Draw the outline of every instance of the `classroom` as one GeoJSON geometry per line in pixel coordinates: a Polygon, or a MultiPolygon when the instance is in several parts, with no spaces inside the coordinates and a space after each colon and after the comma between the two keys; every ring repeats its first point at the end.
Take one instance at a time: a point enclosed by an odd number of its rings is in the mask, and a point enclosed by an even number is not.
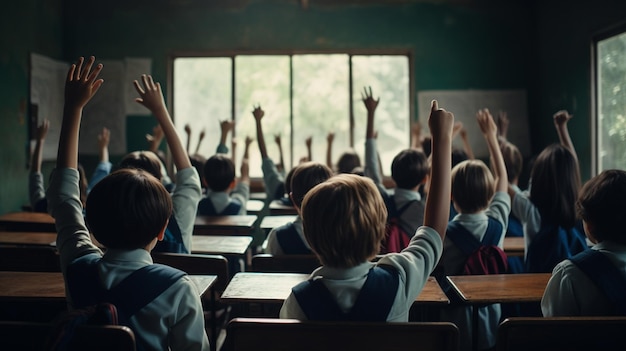
{"type": "MultiPolygon", "coordinates": [[[[45,118],[53,120],[43,158],[42,171],[46,184],[55,164],[60,127],[65,71],[80,56],[93,56],[105,66],[101,77],[111,86],[102,100],[92,102],[114,117],[86,109],[79,150],[79,162],[90,175],[98,164],[97,135],[104,125],[111,122],[110,160],[114,164],[130,151],[146,149],[146,135],[153,133],[154,120],[132,101],[132,82],[124,79],[139,66],[161,83],[165,101],[181,139],[207,155],[212,155],[219,141],[220,121],[235,120],[233,135],[238,140],[236,158],[241,160],[245,136],[256,136],[252,110],[259,105],[265,110],[265,131],[270,157],[278,158],[273,135],[282,135],[286,166],[295,166],[307,152],[306,138],[313,135],[313,160],[325,162],[328,132],[335,132],[334,158],[345,148],[353,148],[363,157],[366,111],[361,101],[364,87],[373,86],[374,97],[380,97],[378,141],[385,184],[390,184],[390,161],[399,150],[409,147],[411,122],[427,125],[430,99],[435,99],[465,124],[478,159],[489,160],[489,154],[475,122],[474,111],[487,106],[495,116],[505,109],[511,121],[510,135],[528,162],[548,145],[559,141],[551,116],[562,109],[574,116],[568,124],[583,183],[608,168],[624,168],[626,139],[603,145],[610,136],[626,136],[625,125],[603,125],[607,120],[603,92],[616,90],[602,85],[602,62],[597,51],[603,41],[626,35],[626,2],[618,0],[545,1],[499,0],[145,0],[121,1],[34,0],[3,3],[1,76],[0,181],[0,216],[25,210],[29,204],[29,174],[36,127],[45,118]],[[51,63],[64,74],[41,78],[34,68],[37,62],[51,63]],[[191,137],[185,139],[185,124],[192,125],[191,137]],[[207,131],[204,140],[197,138],[201,131],[207,131]],[[379,67],[399,69],[389,72],[379,67]]],[[[263,192],[261,160],[253,143],[250,156],[250,194],[263,192]]],[[[166,143],[159,148],[167,155],[166,143]]],[[[520,184],[526,186],[527,172],[520,184]]]]}

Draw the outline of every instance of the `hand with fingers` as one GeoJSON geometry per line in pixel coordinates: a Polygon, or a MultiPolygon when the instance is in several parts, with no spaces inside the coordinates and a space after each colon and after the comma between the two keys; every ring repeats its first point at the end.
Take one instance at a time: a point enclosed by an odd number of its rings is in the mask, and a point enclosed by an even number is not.
{"type": "Polygon", "coordinates": [[[503,111],[499,111],[499,113],[497,121],[498,132],[498,136],[503,139],[506,140],[508,132],[510,121],[507,113],[503,111]]]}
{"type": "Polygon", "coordinates": [[[166,114],[156,113],[158,111],[163,110],[167,111],[160,83],[155,83],[151,75],[143,74],[141,78],[141,84],[135,79],[133,83],[137,92],[139,93],[140,97],[135,99],[135,101],[141,104],[150,110],[154,114],[157,119],[166,114]]]}
{"type": "Polygon", "coordinates": [[[371,86],[366,88],[365,87],[362,93],[361,92],[362,100],[368,112],[373,113],[376,109],[381,98],[377,99],[373,98],[372,90],[371,86]]]}
{"type": "Polygon", "coordinates": [[[110,141],[110,131],[107,127],[103,127],[102,131],[97,135],[99,149],[107,149],[110,141]]]}
{"type": "Polygon", "coordinates": [[[567,122],[573,118],[573,114],[569,114],[567,110],[560,110],[553,115],[554,124],[558,127],[567,124],[567,122]]]}
{"type": "Polygon", "coordinates": [[[37,127],[35,136],[37,141],[42,141],[46,138],[49,128],[50,121],[48,119],[44,119],[41,124],[37,127]]]}
{"type": "Polygon", "coordinates": [[[253,110],[252,113],[254,117],[257,121],[259,121],[263,118],[264,114],[264,111],[262,110],[260,105],[256,105],[258,106],[253,106],[253,110]]]}
{"type": "Polygon", "coordinates": [[[477,121],[481,131],[485,136],[497,136],[498,130],[494,120],[488,109],[484,108],[477,111],[476,116],[477,121]]]}
{"type": "Polygon", "coordinates": [[[79,108],[83,108],[96,93],[103,83],[104,79],[96,79],[104,66],[100,63],[92,70],[93,65],[95,62],[95,57],[91,56],[85,64],[83,57],[80,57],[77,63],[73,64],[68,72],[65,88],[65,103],[66,107],[79,108]]]}

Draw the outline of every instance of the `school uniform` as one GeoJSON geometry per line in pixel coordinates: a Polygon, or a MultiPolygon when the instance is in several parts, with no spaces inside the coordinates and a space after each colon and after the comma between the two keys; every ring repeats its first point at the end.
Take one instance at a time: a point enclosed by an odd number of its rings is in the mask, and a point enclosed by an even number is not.
{"type": "MultiPolygon", "coordinates": [[[[547,317],[556,316],[605,316],[614,314],[614,307],[607,297],[586,274],[568,259],[558,264],[554,269],[543,296],[541,303],[542,314],[547,317]]],[[[602,252],[617,269],[622,273],[623,279],[626,279],[626,245],[622,245],[608,241],[603,241],[590,248],[602,252]]]]}
{"type": "Polygon", "coordinates": [[[44,184],[43,174],[40,172],[31,172],[29,175],[29,198],[31,207],[34,212],[47,212],[47,203],[44,184]]]}
{"type": "MultiPolygon", "coordinates": [[[[409,246],[400,253],[391,253],[384,256],[377,262],[364,262],[354,267],[344,269],[321,266],[311,274],[310,279],[319,279],[329,291],[342,311],[347,312],[353,307],[363,286],[367,280],[370,269],[376,266],[388,265],[397,271],[398,278],[398,285],[396,293],[386,318],[387,322],[407,322],[410,308],[422,290],[430,274],[440,258],[443,248],[443,244],[439,235],[435,230],[429,227],[421,226],[411,240],[409,246]]],[[[304,320],[308,320],[292,291],[283,304],[280,311],[280,318],[292,318],[304,320]]]]}
{"type": "Polygon", "coordinates": [[[229,193],[225,191],[221,191],[217,192],[208,190],[206,196],[199,201],[197,215],[209,216],[222,215],[246,215],[247,213],[246,207],[250,192],[249,184],[240,182],[238,182],[234,189],[229,193]]]}
{"type": "Polygon", "coordinates": [[[198,204],[202,195],[202,191],[199,176],[194,166],[179,170],[176,174],[176,185],[172,193],[173,213],[172,215],[175,219],[180,231],[185,249],[190,253],[192,249],[192,238],[198,204]]]}
{"type": "Polygon", "coordinates": [[[268,157],[262,159],[262,168],[264,185],[267,196],[268,203],[275,199],[280,199],[284,197],[284,183],[285,175],[280,173],[277,168],[272,159],[268,157]]]}
{"type": "Polygon", "coordinates": [[[299,214],[294,221],[279,227],[273,228],[268,235],[263,245],[264,251],[266,253],[274,255],[297,254],[313,254],[304,234],[302,222],[302,219],[299,214]],[[295,233],[295,237],[286,240],[281,237],[284,235],[294,236],[295,233]]]}
{"type": "Polygon", "coordinates": [[[112,167],[112,163],[107,161],[100,161],[96,167],[88,184],[87,193],[89,193],[98,182],[108,175],[111,171],[112,167]]]}
{"type": "Polygon", "coordinates": [[[513,198],[511,205],[511,212],[515,217],[519,219],[523,227],[525,247],[525,255],[526,257],[527,250],[532,240],[541,228],[541,216],[537,207],[531,202],[528,191],[521,191],[519,188],[515,187],[516,194],[513,198]]]}
{"type": "MultiPolygon", "coordinates": [[[[482,241],[487,230],[489,217],[501,224],[500,240],[498,245],[502,250],[510,211],[510,196],[505,192],[496,192],[488,208],[480,213],[468,214],[459,213],[453,219],[474,235],[477,240],[482,241]]],[[[501,304],[494,304],[479,308],[479,336],[478,345],[479,349],[489,348],[495,346],[497,328],[500,322],[501,312],[501,304]]],[[[459,327],[462,348],[471,346],[472,326],[472,308],[463,306],[452,306],[441,311],[441,321],[451,321],[459,327]]],[[[444,241],[444,250],[441,260],[441,264],[443,268],[443,276],[461,275],[467,257],[454,243],[450,238],[446,237],[444,241]]]]}
{"type": "MultiPolygon", "coordinates": [[[[62,272],[66,276],[68,267],[73,260],[88,254],[102,256],[98,268],[103,286],[109,288],[114,287],[136,270],[153,263],[150,253],[144,249],[126,250],[109,250],[103,255],[100,249],[92,243],[82,215],[82,207],[79,197],[78,181],[79,177],[77,169],[63,168],[53,171],[47,195],[50,213],[55,219],[58,232],[57,241],[62,272]]],[[[138,342],[147,350],[185,349],[190,350],[209,350],[209,342],[204,327],[204,316],[198,291],[188,277],[185,276],[177,281],[159,296],[130,318],[130,323],[138,342]]],[[[68,296],[68,301],[72,304],[72,296],[68,296]]]]}

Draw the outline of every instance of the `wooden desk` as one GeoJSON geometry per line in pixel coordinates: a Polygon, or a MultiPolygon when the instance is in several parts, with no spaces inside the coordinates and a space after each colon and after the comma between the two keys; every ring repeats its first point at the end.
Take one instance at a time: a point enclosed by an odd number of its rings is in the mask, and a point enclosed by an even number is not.
{"type": "Polygon", "coordinates": [[[0,230],[9,231],[47,232],[56,232],[54,219],[48,213],[30,212],[23,211],[25,212],[17,212],[5,214],[0,217],[0,230]]]}
{"type": "Polygon", "coordinates": [[[283,204],[279,201],[277,200],[273,200],[269,205],[269,212],[270,216],[279,215],[297,215],[297,211],[295,207],[293,206],[288,206],[283,204]]]}
{"type": "Polygon", "coordinates": [[[42,232],[29,232],[7,231],[0,231],[0,244],[23,245],[55,246],[55,242],[57,235],[56,233],[42,232]]]}
{"type": "Polygon", "coordinates": [[[209,235],[194,235],[192,238],[192,253],[219,255],[226,255],[230,254],[239,255],[245,255],[252,240],[252,237],[248,236],[227,236],[219,235],[215,236],[209,235]]]}
{"type": "Polygon", "coordinates": [[[525,250],[525,246],[524,237],[505,237],[503,245],[504,247],[504,251],[508,256],[515,257],[524,257],[525,250]]]}
{"type": "Polygon", "coordinates": [[[246,206],[247,214],[250,215],[259,215],[260,213],[263,209],[265,205],[264,201],[251,199],[247,201],[246,206]]]}
{"type": "Polygon", "coordinates": [[[194,233],[196,235],[242,235],[247,236],[251,234],[254,228],[254,224],[257,219],[257,215],[234,215],[230,216],[197,216],[195,220],[194,233]]]}
{"type": "Polygon", "coordinates": [[[256,200],[265,201],[267,197],[267,194],[264,192],[251,192],[250,195],[249,199],[252,200],[256,200]]]}
{"type": "Polygon", "coordinates": [[[294,221],[297,217],[297,215],[272,215],[270,216],[266,216],[261,220],[260,228],[268,232],[274,228],[294,221]]]}
{"type": "MultiPolygon", "coordinates": [[[[308,279],[310,274],[286,273],[276,273],[238,272],[231,280],[227,286],[221,297],[222,301],[228,303],[254,302],[257,303],[277,303],[282,304],[291,292],[291,288],[299,283],[308,279]]],[[[435,278],[429,277],[425,286],[420,294],[416,299],[415,303],[422,304],[430,304],[445,305],[449,304],[449,300],[438,284],[435,278]]]]}

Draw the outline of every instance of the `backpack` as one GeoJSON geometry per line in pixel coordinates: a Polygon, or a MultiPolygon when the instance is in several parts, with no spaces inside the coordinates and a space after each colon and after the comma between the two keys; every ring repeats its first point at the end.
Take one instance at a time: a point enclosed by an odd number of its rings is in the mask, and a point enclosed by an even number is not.
{"type": "Polygon", "coordinates": [[[614,307],[613,314],[615,315],[626,316],[626,297],[624,293],[626,290],[626,280],[622,272],[601,252],[597,250],[588,249],[570,258],[570,261],[574,263],[581,271],[583,271],[598,288],[599,290],[603,292],[614,307]]]}
{"type": "Polygon", "coordinates": [[[199,202],[198,207],[197,214],[200,215],[207,216],[230,215],[238,215],[241,209],[242,204],[237,201],[230,201],[228,205],[219,213],[217,211],[210,198],[206,197],[199,202]]]}
{"type": "Polygon", "coordinates": [[[470,275],[503,274],[507,272],[508,265],[507,256],[501,248],[497,246],[500,240],[502,233],[502,224],[493,218],[488,217],[488,227],[483,237],[482,241],[478,241],[473,234],[456,221],[449,222],[446,232],[446,236],[467,256],[463,269],[463,275],[470,275]]]}
{"type": "Polygon", "coordinates": [[[525,262],[526,273],[551,273],[555,266],[562,261],[570,258],[578,253],[588,249],[585,238],[578,229],[574,228],[566,229],[560,226],[554,225],[547,225],[542,227],[532,240],[528,247],[525,262]]]}
{"type": "Polygon", "coordinates": [[[397,210],[393,196],[386,196],[385,201],[388,212],[386,230],[386,234],[381,244],[381,254],[401,251],[408,246],[411,239],[414,233],[410,233],[401,225],[401,215],[414,203],[418,200],[411,200],[397,210]]]}
{"type": "Polygon", "coordinates": [[[190,254],[189,250],[185,246],[182,237],[182,233],[178,224],[175,218],[174,213],[170,217],[168,224],[165,231],[163,240],[157,242],[153,250],[155,252],[160,252],[179,253],[190,254]]]}
{"type": "MultiPolygon", "coordinates": [[[[123,325],[132,328],[130,324],[130,318],[160,295],[187,273],[165,265],[157,264],[148,265],[134,272],[114,287],[108,290],[101,285],[97,265],[101,257],[96,254],[88,254],[73,261],[67,268],[67,291],[72,298],[72,302],[75,309],[63,315],[57,320],[51,333],[48,338],[48,350],[60,351],[72,349],[72,338],[75,328],[81,325],[95,324],[100,325],[123,325]]],[[[137,344],[137,350],[142,350],[141,344],[137,344]]]]}
{"type": "Polygon", "coordinates": [[[371,268],[368,273],[367,278],[358,295],[353,306],[349,311],[344,313],[338,305],[334,297],[320,279],[311,279],[300,283],[292,288],[292,292],[298,303],[308,320],[319,321],[375,321],[382,322],[386,321],[396,296],[399,285],[399,275],[396,268],[388,265],[378,265],[371,268]]]}

